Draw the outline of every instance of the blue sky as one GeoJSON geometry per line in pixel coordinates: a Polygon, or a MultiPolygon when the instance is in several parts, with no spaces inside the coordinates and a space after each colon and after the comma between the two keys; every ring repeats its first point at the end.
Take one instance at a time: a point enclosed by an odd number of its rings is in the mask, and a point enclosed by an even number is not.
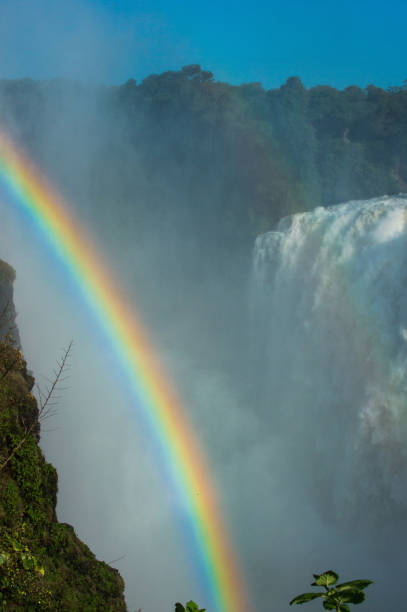
{"type": "Polygon", "coordinates": [[[47,78],[63,76],[117,84],[134,77],[139,81],[149,74],[178,69],[188,63],[198,63],[214,73],[216,79],[236,83],[259,81],[267,88],[277,87],[290,76],[299,75],[306,85],[327,84],[340,88],[353,84],[364,86],[371,83],[384,87],[400,84],[407,78],[405,27],[407,20],[407,3],[403,0],[385,2],[358,0],[319,0],[219,1],[194,2],[159,0],[0,0],[0,78],[47,78]]]}

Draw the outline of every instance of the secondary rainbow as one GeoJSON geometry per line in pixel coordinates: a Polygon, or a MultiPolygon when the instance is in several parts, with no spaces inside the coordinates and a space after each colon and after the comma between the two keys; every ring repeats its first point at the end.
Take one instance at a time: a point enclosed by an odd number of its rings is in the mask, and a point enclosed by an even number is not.
{"type": "Polygon", "coordinates": [[[108,271],[108,267],[90,239],[55,189],[34,164],[7,134],[0,130],[0,175],[15,196],[14,200],[33,218],[75,279],[82,293],[108,337],[129,380],[138,406],[149,423],[164,458],[166,470],[170,470],[188,520],[195,544],[192,554],[198,558],[213,607],[208,612],[246,612],[250,610],[241,573],[222,518],[208,470],[197,440],[175,393],[165,376],[154,354],[151,344],[139,319],[108,271]]]}

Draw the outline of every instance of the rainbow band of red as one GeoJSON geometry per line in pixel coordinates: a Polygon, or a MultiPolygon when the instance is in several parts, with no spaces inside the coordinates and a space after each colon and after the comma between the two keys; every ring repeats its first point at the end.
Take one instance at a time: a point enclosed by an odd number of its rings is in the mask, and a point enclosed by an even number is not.
{"type": "Polygon", "coordinates": [[[214,608],[207,612],[247,612],[249,608],[241,573],[227,534],[227,529],[220,513],[213,485],[210,480],[208,469],[197,440],[175,393],[154,356],[152,346],[138,318],[109,273],[105,262],[57,192],[36,167],[8,136],[0,131],[0,175],[15,195],[18,203],[36,222],[55,251],[69,269],[94,314],[98,319],[117,355],[134,392],[135,401],[149,422],[160,446],[165,461],[173,476],[194,536],[195,546],[191,554],[199,556],[199,563],[209,589],[214,608]]]}

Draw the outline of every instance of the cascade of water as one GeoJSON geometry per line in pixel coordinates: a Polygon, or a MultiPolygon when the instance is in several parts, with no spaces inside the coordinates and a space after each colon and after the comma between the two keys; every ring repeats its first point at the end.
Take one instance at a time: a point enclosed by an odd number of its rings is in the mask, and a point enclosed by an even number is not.
{"type": "Polygon", "coordinates": [[[257,379],[263,381],[262,410],[267,411],[272,435],[285,437],[287,453],[286,460],[304,488],[310,489],[321,513],[337,520],[352,520],[357,516],[376,518],[401,516],[407,507],[407,303],[407,197],[402,195],[347,203],[282,219],[276,230],[259,236],[255,243],[253,270],[255,332],[257,349],[255,364],[257,379]]]}

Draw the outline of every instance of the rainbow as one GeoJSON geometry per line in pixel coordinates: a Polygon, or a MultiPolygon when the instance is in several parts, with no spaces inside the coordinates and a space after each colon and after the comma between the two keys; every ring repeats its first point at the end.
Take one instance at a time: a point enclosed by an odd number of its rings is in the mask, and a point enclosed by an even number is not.
{"type": "Polygon", "coordinates": [[[208,612],[246,612],[250,609],[245,591],[243,579],[222,518],[206,464],[198,443],[179,401],[156,360],[152,346],[139,319],[108,271],[108,267],[92,242],[55,189],[34,164],[6,134],[0,130],[0,176],[15,197],[15,201],[34,221],[74,278],[93,314],[98,320],[113,347],[118,358],[120,367],[128,378],[137,406],[147,420],[159,446],[164,463],[163,469],[171,472],[183,510],[188,518],[188,528],[193,535],[194,547],[190,554],[197,558],[212,606],[208,612]]]}

